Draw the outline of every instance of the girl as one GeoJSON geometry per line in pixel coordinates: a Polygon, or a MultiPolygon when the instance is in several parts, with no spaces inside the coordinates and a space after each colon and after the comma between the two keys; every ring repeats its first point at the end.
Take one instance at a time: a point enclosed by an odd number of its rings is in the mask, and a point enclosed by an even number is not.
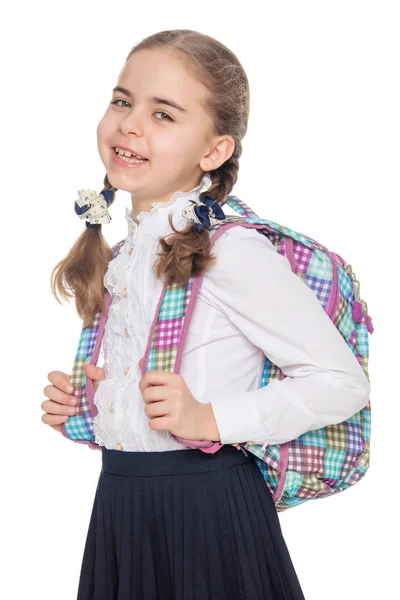
{"type": "MultiPolygon", "coordinates": [[[[104,376],[97,376],[101,369],[87,367],[88,376],[99,380],[94,399],[99,411],[94,420],[95,440],[102,452],[102,465],[87,535],[79,582],[77,600],[267,600],[300,600],[305,599],[284,540],[272,496],[251,455],[238,451],[231,443],[251,440],[255,443],[283,443],[313,429],[344,420],[368,404],[369,386],[361,367],[322,308],[314,293],[292,272],[288,260],[276,252],[271,242],[255,230],[237,226],[225,232],[216,242],[212,256],[208,229],[195,226],[184,216],[189,205],[211,194],[217,203],[227,196],[236,182],[249,113],[249,84],[238,58],[217,40],[192,30],[161,31],[141,41],[129,54],[97,132],[99,153],[105,167],[104,190],[125,190],[131,193],[132,207],[126,210],[127,236],[119,254],[113,261],[110,248],[102,236],[101,225],[88,226],[68,254],[55,268],[54,286],[66,297],[65,282],[74,292],[78,314],[89,324],[102,305],[105,287],[113,295],[104,337],[104,376]],[[184,286],[192,275],[205,274],[184,349],[180,375],[158,369],[141,376],[139,362],[145,351],[149,331],[164,281],[184,286]],[[170,434],[187,439],[220,441],[225,445],[213,455],[179,444],[170,434]],[[266,355],[285,372],[286,379],[259,388],[266,355]]],[[[47,412],[64,413],[53,406],[69,397],[52,385],[42,406],[47,412]]],[[[63,389],[57,372],[49,375],[63,389]]]]}

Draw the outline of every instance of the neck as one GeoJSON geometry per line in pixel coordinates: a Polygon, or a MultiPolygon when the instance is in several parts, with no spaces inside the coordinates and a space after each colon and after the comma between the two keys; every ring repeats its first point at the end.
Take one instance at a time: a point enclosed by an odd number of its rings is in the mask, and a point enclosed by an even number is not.
{"type": "Polygon", "coordinates": [[[151,212],[154,203],[168,203],[172,198],[173,194],[177,191],[185,193],[190,191],[199,185],[205,173],[201,173],[200,179],[198,175],[190,181],[182,184],[176,184],[174,191],[171,191],[165,195],[155,199],[141,198],[136,195],[131,194],[132,208],[131,215],[136,224],[139,224],[137,217],[141,212],[151,212]]]}

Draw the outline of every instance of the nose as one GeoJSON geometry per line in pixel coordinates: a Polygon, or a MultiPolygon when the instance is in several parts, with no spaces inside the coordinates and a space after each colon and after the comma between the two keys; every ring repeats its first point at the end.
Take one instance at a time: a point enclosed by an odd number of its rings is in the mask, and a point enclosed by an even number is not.
{"type": "Polygon", "coordinates": [[[127,112],[123,118],[121,119],[119,127],[122,134],[126,136],[127,135],[133,133],[140,136],[143,135],[143,124],[144,118],[142,113],[138,107],[136,107],[127,112]]]}

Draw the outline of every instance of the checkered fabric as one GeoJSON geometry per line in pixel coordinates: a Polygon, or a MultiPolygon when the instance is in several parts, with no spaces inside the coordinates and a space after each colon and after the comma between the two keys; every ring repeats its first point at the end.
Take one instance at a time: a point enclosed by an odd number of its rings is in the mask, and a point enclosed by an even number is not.
{"type": "MultiPolygon", "coordinates": [[[[277,511],[281,512],[311,499],[320,499],[345,490],[362,479],[369,467],[370,456],[371,408],[369,400],[364,408],[344,422],[309,431],[293,440],[283,444],[261,446],[250,441],[240,445],[254,454],[255,460],[273,497],[277,511]]],[[[302,279],[314,292],[327,313],[356,357],[369,381],[368,368],[369,346],[368,334],[373,332],[372,321],[367,312],[367,305],[363,301],[360,312],[354,309],[359,305],[359,283],[353,274],[350,265],[337,255],[311,238],[269,220],[261,219],[236,196],[230,195],[225,200],[227,204],[243,217],[242,224],[263,225],[258,231],[270,239],[278,253],[286,256],[291,263],[292,271],[302,279]]],[[[266,357],[261,386],[267,385],[271,379],[284,379],[286,375],[266,357]]]]}
{"type": "MultiPolygon", "coordinates": [[[[103,333],[111,298],[105,287],[104,312],[99,311],[95,316],[92,326],[88,327],[83,326],[79,338],[78,347],[71,372],[70,381],[74,387],[74,395],[78,398],[75,415],[69,417],[68,421],[62,425],[61,429],[64,436],[78,443],[83,443],[101,449],[94,441],[93,419],[97,412],[97,408],[94,404],[94,391],[92,381],[86,378],[84,367],[88,363],[96,365],[100,351],[102,336],[99,332],[103,333]]],[[[112,247],[113,259],[117,256],[125,242],[125,238],[112,247]]]]}
{"type": "MultiPolygon", "coordinates": [[[[256,444],[251,441],[233,444],[239,449],[243,448],[251,452],[273,497],[278,513],[311,499],[320,499],[345,490],[361,480],[369,467],[371,410],[370,401],[363,409],[344,422],[307,432],[294,440],[278,445],[256,444]]],[[[359,298],[359,284],[350,266],[342,258],[311,238],[269,220],[259,218],[247,205],[234,195],[228,195],[220,205],[228,204],[240,216],[229,216],[209,229],[212,243],[229,227],[240,226],[255,228],[272,242],[277,252],[287,257],[294,273],[302,279],[314,292],[325,310],[358,360],[368,380],[369,333],[373,332],[371,317],[367,313],[367,304],[359,298]]],[[[186,286],[164,285],[150,331],[144,360],[143,373],[148,370],[179,371],[185,339],[197,298],[202,276],[191,278],[186,286]]],[[[63,428],[66,436],[75,441],[93,444],[93,431],[92,420],[97,411],[93,403],[92,384],[86,381],[83,365],[87,363],[96,364],[103,331],[109,303],[108,297],[103,315],[97,315],[92,328],[82,329],[71,378],[79,398],[77,415],[69,419],[63,428]]],[[[266,357],[261,386],[267,385],[271,379],[285,379],[283,372],[266,357]]],[[[207,452],[215,452],[222,446],[218,443],[185,440],[173,435],[176,440],[207,452]]],[[[125,240],[113,246],[113,255],[117,255],[125,240]]]]}

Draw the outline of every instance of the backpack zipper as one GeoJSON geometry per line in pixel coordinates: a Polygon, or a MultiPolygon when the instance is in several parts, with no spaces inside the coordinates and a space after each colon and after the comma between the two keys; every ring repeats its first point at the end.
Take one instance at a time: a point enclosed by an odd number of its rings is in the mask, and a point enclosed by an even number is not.
{"type": "Polygon", "coordinates": [[[328,249],[317,242],[309,238],[315,245],[316,243],[317,248],[325,252],[328,256],[331,261],[333,271],[332,288],[330,296],[328,300],[326,311],[329,317],[333,320],[334,315],[335,315],[340,298],[338,292],[338,269],[336,261],[332,253],[328,249]]]}
{"type": "Polygon", "coordinates": [[[354,321],[358,323],[362,321],[363,316],[365,315],[365,320],[369,334],[370,332],[371,334],[374,330],[372,323],[372,319],[368,313],[368,307],[366,301],[360,299],[360,284],[356,277],[355,273],[352,270],[352,265],[345,263],[344,266],[345,271],[353,282],[354,290],[354,301],[352,309],[352,316],[354,321]]]}
{"type": "MultiPolygon", "coordinates": [[[[355,322],[361,322],[364,315],[368,331],[371,334],[374,330],[371,317],[368,314],[368,308],[367,304],[364,300],[360,300],[360,284],[352,270],[352,265],[347,263],[340,257],[338,257],[345,271],[353,282],[354,296],[354,301],[352,309],[352,317],[355,322]]],[[[335,314],[340,300],[338,290],[338,268],[335,255],[322,245],[311,238],[307,238],[319,249],[325,252],[329,257],[332,263],[333,273],[332,290],[328,301],[326,311],[328,315],[332,320],[335,314]]]]}

